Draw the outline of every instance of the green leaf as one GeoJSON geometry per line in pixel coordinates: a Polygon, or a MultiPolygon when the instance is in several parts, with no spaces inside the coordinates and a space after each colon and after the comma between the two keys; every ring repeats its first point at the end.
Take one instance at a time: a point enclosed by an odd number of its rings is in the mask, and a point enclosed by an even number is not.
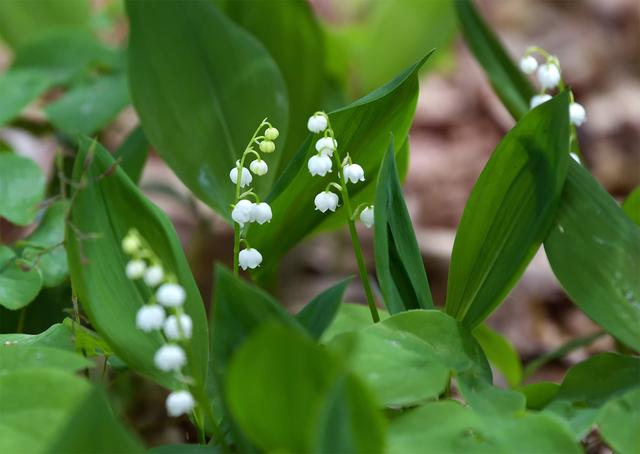
{"type": "Polygon", "coordinates": [[[89,357],[102,356],[108,357],[113,355],[113,352],[109,344],[96,333],[73,320],[69,318],[65,318],[63,322],[64,326],[67,327],[74,337],[76,350],[80,351],[85,355],[89,357]]]}
{"type": "Polygon", "coordinates": [[[33,263],[42,273],[44,287],[53,287],[62,283],[68,276],[67,256],[63,246],[65,231],[65,219],[68,203],[64,201],[58,201],[51,204],[47,209],[40,223],[34,232],[18,243],[20,246],[24,246],[23,257],[28,260],[33,256],[33,263]]]}
{"type": "Polygon", "coordinates": [[[640,185],[627,197],[622,205],[622,207],[626,214],[633,220],[636,225],[640,225],[640,185]]]}
{"type": "Polygon", "coordinates": [[[412,309],[426,309],[433,308],[433,302],[422,258],[402,192],[396,167],[393,139],[392,137],[377,179],[375,202],[375,260],[378,279],[385,304],[391,314],[412,309]]]}
{"type": "Polygon", "coordinates": [[[462,31],[466,41],[476,58],[484,68],[494,90],[514,118],[518,119],[529,111],[529,101],[535,92],[527,78],[514,63],[498,39],[476,10],[471,0],[455,0],[455,5],[462,31]]]}
{"type": "Polygon", "coordinates": [[[117,74],[102,76],[85,84],[74,87],[59,99],[45,107],[45,113],[55,127],[73,137],[80,135],[91,135],[109,124],[113,119],[129,102],[129,96],[126,75],[125,71],[117,74]]]}
{"type": "Polygon", "coordinates": [[[493,385],[491,381],[478,375],[474,370],[460,374],[457,378],[457,384],[461,395],[465,400],[476,412],[484,414],[508,416],[513,415],[522,415],[526,406],[526,398],[521,392],[514,390],[501,388],[493,385]]]}
{"type": "MultiPolygon", "coordinates": [[[[367,305],[351,303],[344,303],[339,306],[337,313],[332,322],[323,334],[321,338],[322,343],[326,343],[339,334],[355,331],[365,328],[372,325],[371,313],[367,305]]],[[[389,317],[389,313],[385,310],[379,308],[378,310],[381,320],[385,320],[389,317]]]]}
{"type": "Polygon", "coordinates": [[[319,339],[334,319],[340,307],[345,290],[352,280],[352,276],[339,282],[321,293],[305,306],[295,317],[307,330],[313,339],[319,339]]]}
{"type": "Polygon", "coordinates": [[[120,147],[114,153],[115,160],[119,160],[120,164],[132,181],[138,183],[142,174],[149,152],[149,144],[141,126],[138,126],[130,133],[120,147]]]}
{"type": "Polygon", "coordinates": [[[602,409],[598,417],[600,433],[605,441],[614,451],[622,454],[631,453],[637,453],[640,442],[640,433],[638,429],[640,428],[640,388],[637,388],[606,404],[602,409]]]}
{"type": "Polygon", "coordinates": [[[328,344],[332,348],[349,352],[347,361],[351,369],[370,386],[382,404],[390,406],[418,404],[427,400],[437,398],[445,389],[452,374],[472,373],[486,381],[491,382],[491,373],[487,362],[479,346],[470,335],[453,319],[440,311],[430,310],[412,310],[397,314],[379,323],[334,337],[328,344]]]}
{"type": "MultiPolygon", "coordinates": [[[[127,0],[126,4],[131,26],[129,57],[129,76],[132,98],[147,137],[174,172],[198,197],[225,217],[229,217],[229,204],[233,202],[235,186],[229,181],[229,172],[243,152],[259,122],[266,117],[280,132],[276,147],[280,149],[287,139],[288,97],[282,76],[268,53],[258,41],[219,12],[212,2],[189,0],[180,2],[127,0]]],[[[276,169],[282,154],[278,151],[265,158],[270,168],[276,169]]],[[[275,174],[271,172],[257,180],[257,188],[267,188],[275,174]]]]}
{"type": "Polygon", "coordinates": [[[5,345],[9,344],[23,346],[44,346],[57,348],[70,351],[74,351],[74,344],[71,339],[71,333],[67,327],[60,323],[56,323],[43,332],[35,335],[27,334],[0,334],[0,344],[5,345]]]}
{"type": "Polygon", "coordinates": [[[44,195],[45,178],[39,166],[31,159],[9,152],[0,152],[0,216],[15,224],[24,226],[32,223],[37,213],[39,205],[44,195]]]}
{"type": "Polygon", "coordinates": [[[265,451],[300,452],[381,452],[384,441],[384,421],[369,393],[357,379],[345,372],[343,366],[325,350],[297,331],[274,323],[259,330],[240,348],[234,357],[227,378],[227,396],[233,415],[249,438],[265,451]]]}
{"type": "Polygon", "coordinates": [[[640,280],[638,276],[638,265],[640,261],[640,228],[634,224],[611,197],[591,176],[582,166],[574,162],[570,165],[561,205],[558,210],[555,225],[545,241],[545,251],[555,275],[573,302],[606,331],[635,350],[640,352],[640,280]]]}
{"type": "Polygon", "coordinates": [[[25,306],[35,299],[39,292],[42,286],[42,275],[38,269],[21,262],[10,248],[0,244],[0,304],[6,308],[12,310],[16,310],[25,306]],[[23,264],[24,268],[18,265],[23,264]]]}
{"type": "Polygon", "coordinates": [[[490,328],[486,324],[481,324],[473,330],[473,335],[481,346],[490,363],[503,375],[510,387],[515,387],[521,383],[523,374],[521,361],[517,351],[508,339],[498,332],[490,328]]]}
{"type": "Polygon", "coordinates": [[[153,295],[147,286],[128,280],[124,271],[128,259],[121,248],[121,241],[130,229],[134,228],[144,237],[161,262],[165,272],[174,275],[187,294],[184,310],[193,320],[193,333],[189,360],[190,374],[196,381],[204,382],[208,353],[208,336],[204,306],[175,231],[168,217],[145,197],[102,146],[83,137],[73,172],[73,181],[78,187],[70,213],[70,220],[75,227],[67,230],[67,251],[73,288],[97,332],[130,367],[168,387],[177,386],[173,375],[159,371],[153,364],[154,352],[165,342],[160,332],[144,333],[136,328],[135,317],[137,311],[153,295]]]}
{"type": "Polygon", "coordinates": [[[322,102],[325,76],[324,71],[324,50],[323,33],[308,2],[293,0],[263,0],[250,2],[233,0],[226,2],[224,10],[232,19],[262,42],[279,68],[285,81],[289,98],[289,127],[284,148],[277,151],[281,156],[278,169],[269,169],[278,175],[283,163],[288,163],[292,158],[307,135],[306,123],[309,116],[317,110],[322,102]],[[303,61],[300,56],[306,56],[303,61]]]}
{"type": "Polygon", "coordinates": [[[190,444],[174,444],[172,445],[166,445],[153,447],[146,452],[149,454],[217,454],[223,452],[219,450],[216,450],[217,446],[190,444]]]}
{"type": "Polygon", "coordinates": [[[517,417],[491,416],[476,413],[454,401],[441,401],[423,406],[402,415],[392,421],[389,430],[389,453],[434,453],[501,453],[524,452],[538,453],[547,452],[568,454],[583,452],[561,422],[547,414],[528,414],[517,417]]]}
{"type": "MultiPolygon", "coordinates": [[[[27,70],[12,70],[0,75],[0,93],[3,93],[3,101],[0,107],[0,125],[2,125],[19,115],[24,108],[43,94],[50,86],[50,81],[46,74],[39,71],[27,70]]],[[[10,2],[0,2],[1,5],[10,2]]]]}
{"type": "Polygon", "coordinates": [[[53,368],[73,372],[93,366],[93,363],[78,354],[52,347],[38,345],[10,344],[0,344],[0,374],[9,373],[16,370],[27,369],[32,369],[53,368]]]}
{"type": "MultiPolygon", "coordinates": [[[[390,132],[397,137],[406,137],[415,111],[418,91],[417,73],[428,55],[384,86],[346,107],[328,114],[342,154],[349,153],[353,160],[363,167],[367,181],[349,187],[350,195],[354,199],[373,182],[382,162],[382,156],[386,152],[390,132]]],[[[311,176],[307,168],[307,161],[316,152],[314,147],[316,136],[309,136],[279,178],[267,200],[271,205],[274,217],[270,223],[249,230],[248,235],[252,246],[258,248],[270,264],[275,264],[277,259],[326,220],[328,216],[314,209],[314,197],[325,188],[330,179],[311,176]]],[[[344,216],[344,212],[339,208],[333,216],[344,216]]]]}
{"type": "Polygon", "coordinates": [[[499,305],[519,278],[542,242],[553,222],[560,199],[569,161],[569,141],[568,92],[564,92],[526,114],[499,144],[477,181],[467,202],[457,233],[452,253],[447,292],[446,311],[470,328],[477,326],[499,305]]]}
{"type": "Polygon", "coordinates": [[[544,381],[523,386],[518,390],[525,395],[527,402],[527,408],[538,410],[542,409],[550,403],[556,395],[560,385],[553,382],[544,381]]]}

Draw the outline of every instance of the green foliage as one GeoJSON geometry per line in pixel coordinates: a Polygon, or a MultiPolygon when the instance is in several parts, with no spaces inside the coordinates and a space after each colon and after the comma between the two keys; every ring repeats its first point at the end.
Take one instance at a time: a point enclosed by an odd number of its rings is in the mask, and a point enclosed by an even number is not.
{"type": "Polygon", "coordinates": [[[25,334],[0,334],[0,343],[4,345],[10,344],[16,346],[46,346],[70,351],[74,351],[74,345],[71,339],[71,332],[64,324],[55,324],[50,326],[47,330],[41,333],[33,335],[25,334]]]}
{"type": "Polygon", "coordinates": [[[622,207],[626,214],[633,220],[636,225],[640,225],[640,187],[637,187],[625,200],[622,207]]]}
{"type": "Polygon", "coordinates": [[[9,247],[0,244],[0,304],[6,308],[12,310],[20,309],[32,301],[36,297],[42,286],[43,278],[39,269],[30,267],[28,264],[21,261],[9,247]]]}
{"type": "MultiPolygon", "coordinates": [[[[3,95],[3,101],[0,107],[0,125],[4,124],[14,118],[21,112],[23,108],[43,94],[50,87],[50,81],[46,74],[36,70],[25,69],[21,70],[10,71],[0,75],[0,91],[3,95]]],[[[1,2],[0,4],[12,3],[14,2],[1,2]]]]}
{"type": "Polygon", "coordinates": [[[120,165],[132,181],[138,183],[142,174],[143,169],[148,157],[149,149],[149,144],[141,126],[139,126],[130,133],[122,144],[114,153],[114,157],[119,161],[120,165]]]}
{"type": "Polygon", "coordinates": [[[319,339],[334,319],[341,305],[342,299],[347,286],[351,283],[352,278],[348,278],[339,282],[321,293],[310,302],[296,315],[296,318],[307,330],[313,339],[319,339]]]}
{"type": "MultiPolygon", "coordinates": [[[[359,304],[345,303],[340,306],[332,323],[323,334],[321,338],[321,342],[326,343],[336,336],[340,334],[358,330],[367,327],[371,325],[371,313],[367,306],[359,304]]],[[[389,313],[383,309],[378,309],[381,321],[389,318],[389,313]]]]}
{"type": "Polygon", "coordinates": [[[45,178],[39,166],[31,159],[9,152],[0,152],[0,216],[17,225],[27,225],[33,222],[38,211],[39,205],[44,194],[45,178]]]}
{"type": "Polygon", "coordinates": [[[391,314],[406,310],[433,308],[433,303],[420,251],[404,200],[396,166],[394,147],[392,139],[378,176],[375,201],[375,252],[377,276],[385,304],[391,314]]]}
{"type": "Polygon", "coordinates": [[[0,374],[25,369],[54,368],[74,372],[94,365],[82,356],[62,349],[46,346],[5,343],[0,346],[0,374]]]}
{"type": "Polygon", "coordinates": [[[482,324],[473,329],[473,335],[480,345],[490,363],[503,375],[510,387],[515,387],[519,385],[522,380],[523,374],[522,364],[517,351],[508,339],[486,325],[482,324]]]}
{"type": "Polygon", "coordinates": [[[604,405],[599,415],[599,429],[602,436],[609,446],[614,450],[622,454],[637,452],[640,441],[640,433],[638,430],[640,427],[640,388],[636,388],[613,400],[604,405]]]}

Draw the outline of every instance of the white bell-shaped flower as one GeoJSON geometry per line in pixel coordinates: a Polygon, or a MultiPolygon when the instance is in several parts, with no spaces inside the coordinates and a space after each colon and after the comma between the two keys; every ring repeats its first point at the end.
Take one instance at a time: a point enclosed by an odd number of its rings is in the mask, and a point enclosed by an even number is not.
{"type": "Polygon", "coordinates": [[[254,248],[250,248],[244,249],[239,253],[239,265],[243,270],[250,269],[254,269],[260,265],[262,261],[262,256],[259,251],[254,248]]]}
{"type": "Polygon", "coordinates": [[[365,181],[364,172],[363,168],[359,165],[354,163],[355,164],[349,164],[343,167],[344,178],[352,183],[356,183],[359,181],[365,181]]]}
{"type": "Polygon", "coordinates": [[[326,116],[322,114],[315,114],[308,119],[307,126],[310,132],[317,133],[322,132],[328,127],[328,122],[326,116]]]}
{"type": "Polygon", "coordinates": [[[242,227],[243,227],[245,223],[254,222],[253,211],[254,203],[246,199],[242,199],[237,202],[234,207],[231,214],[232,219],[242,227]]]}
{"type": "Polygon", "coordinates": [[[171,315],[165,320],[163,330],[166,337],[171,340],[184,339],[190,339],[192,336],[192,328],[193,324],[190,316],[186,314],[181,314],[179,317],[175,315],[171,315]]]}
{"type": "Polygon", "coordinates": [[[538,68],[537,75],[538,80],[542,87],[546,89],[551,89],[557,86],[561,79],[560,71],[557,65],[553,63],[545,63],[538,68]]]}
{"type": "Polygon", "coordinates": [[[183,390],[171,392],[165,402],[168,415],[173,417],[177,417],[189,413],[194,409],[196,404],[193,395],[189,391],[183,390]]]}
{"type": "Polygon", "coordinates": [[[364,227],[370,228],[373,226],[374,222],[374,207],[372,206],[368,206],[363,209],[360,214],[360,218],[361,222],[366,226],[364,227]]]}
{"type": "Polygon", "coordinates": [[[330,157],[337,148],[338,145],[336,140],[329,137],[323,137],[318,139],[315,145],[316,150],[321,154],[326,155],[330,157]]]}
{"type": "Polygon", "coordinates": [[[574,102],[570,104],[569,109],[570,119],[571,123],[578,127],[582,125],[586,120],[586,111],[584,107],[578,103],[574,102]]]}
{"type": "Polygon", "coordinates": [[[178,371],[187,363],[187,357],[185,351],[180,346],[172,344],[166,344],[156,351],[154,358],[154,363],[157,368],[165,372],[178,371]]]}
{"type": "Polygon", "coordinates": [[[165,319],[165,312],[164,308],[156,304],[151,304],[140,307],[136,314],[136,324],[137,328],[145,332],[150,332],[161,328],[165,319]]]}
{"type": "Polygon", "coordinates": [[[164,277],[164,273],[162,267],[159,265],[153,265],[147,269],[144,274],[144,281],[146,285],[150,287],[154,287],[160,284],[164,277]]]}
{"type": "Polygon", "coordinates": [[[270,222],[272,218],[272,211],[270,206],[266,202],[262,202],[253,205],[252,212],[252,217],[254,221],[261,225],[266,222],[270,222]]]}
{"type": "Polygon", "coordinates": [[[128,278],[134,280],[141,278],[144,274],[146,269],[146,263],[142,260],[134,259],[136,260],[130,260],[126,265],[125,272],[128,278]]]}
{"type": "Polygon", "coordinates": [[[328,210],[335,211],[338,205],[339,200],[337,194],[330,191],[324,191],[315,196],[314,202],[316,209],[323,213],[328,210]]]}
{"type": "Polygon", "coordinates": [[[530,101],[530,108],[532,109],[552,99],[551,95],[547,94],[539,94],[533,96],[530,101]]]}
{"type": "Polygon", "coordinates": [[[533,74],[537,68],[538,67],[538,63],[536,59],[532,56],[531,55],[523,57],[520,61],[519,64],[521,71],[525,73],[526,74],[533,74]]]}
{"type": "MultiPolygon", "coordinates": [[[[240,186],[243,187],[248,186],[252,181],[252,176],[250,172],[246,167],[242,167],[242,171],[241,175],[240,186]]],[[[233,184],[237,184],[238,172],[238,168],[234,166],[231,170],[229,175],[230,179],[233,184]]],[[[237,161],[237,166],[239,163],[237,161]]]]}
{"type": "Polygon", "coordinates": [[[331,172],[332,166],[332,161],[330,157],[323,154],[319,154],[311,157],[308,162],[308,167],[309,171],[312,176],[318,175],[321,176],[325,176],[326,174],[331,172]]]}
{"type": "Polygon", "coordinates": [[[184,289],[181,285],[173,283],[166,283],[160,286],[156,293],[157,302],[166,307],[176,307],[180,306],[185,302],[186,298],[186,293],[184,289]]]}
{"type": "Polygon", "coordinates": [[[256,175],[260,176],[265,175],[268,171],[268,166],[266,162],[264,160],[260,159],[256,159],[251,162],[249,167],[251,171],[252,172],[256,175]]]}

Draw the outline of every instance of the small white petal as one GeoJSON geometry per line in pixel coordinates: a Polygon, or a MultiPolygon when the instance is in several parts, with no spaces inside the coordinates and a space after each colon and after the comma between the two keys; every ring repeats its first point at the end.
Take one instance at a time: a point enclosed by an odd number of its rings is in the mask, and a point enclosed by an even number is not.
{"type": "Polygon", "coordinates": [[[332,161],[330,157],[326,155],[314,155],[309,159],[308,164],[309,173],[313,176],[317,175],[324,176],[328,173],[330,173],[332,168],[332,161]]]}
{"type": "Polygon", "coordinates": [[[252,217],[257,223],[261,225],[266,222],[270,222],[272,218],[272,211],[270,206],[266,202],[262,202],[257,204],[253,204],[252,213],[252,217]]]}
{"type": "Polygon", "coordinates": [[[256,159],[251,162],[249,167],[251,171],[255,174],[259,176],[265,175],[268,171],[268,167],[267,163],[263,160],[259,159],[256,159]]]}
{"type": "Polygon", "coordinates": [[[170,315],[164,323],[163,331],[164,331],[166,337],[171,340],[184,339],[190,339],[192,336],[192,320],[190,316],[186,314],[181,314],[179,320],[176,315],[170,315]],[[178,319],[180,322],[180,326],[178,326],[178,319]]]}
{"type": "Polygon", "coordinates": [[[185,390],[171,392],[166,400],[166,408],[169,416],[176,417],[190,413],[194,408],[196,404],[194,398],[190,392],[185,390]]]}
{"type": "Polygon", "coordinates": [[[578,103],[574,102],[570,104],[569,109],[570,119],[571,123],[578,127],[582,125],[586,120],[586,111],[584,107],[578,103]]]}
{"type": "Polygon", "coordinates": [[[529,55],[530,56],[526,56],[521,59],[519,64],[521,71],[525,73],[526,74],[533,74],[537,68],[538,66],[538,62],[533,56],[529,55]]]}
{"type": "Polygon", "coordinates": [[[550,63],[545,63],[538,68],[537,75],[538,80],[544,89],[551,89],[557,86],[561,79],[560,71],[557,65],[550,63]]]}
{"type": "Polygon", "coordinates": [[[530,108],[532,109],[552,99],[551,95],[547,94],[538,94],[540,95],[535,95],[531,98],[530,103],[530,108]]]}
{"type": "Polygon", "coordinates": [[[336,140],[329,137],[322,137],[316,142],[315,146],[316,150],[320,153],[328,156],[332,156],[333,152],[336,150],[338,145],[336,140]]]}
{"type": "Polygon", "coordinates": [[[329,210],[333,212],[337,208],[338,204],[338,196],[334,193],[330,191],[324,191],[315,196],[314,202],[317,210],[323,213],[329,210]]]}
{"type": "Polygon", "coordinates": [[[165,319],[165,310],[160,305],[154,304],[142,306],[136,313],[136,324],[137,328],[145,332],[156,330],[161,328],[165,319]]]}
{"type": "Polygon", "coordinates": [[[359,181],[365,181],[364,172],[363,168],[357,164],[351,164],[343,167],[343,171],[345,179],[355,184],[359,181]]]}
{"type": "Polygon", "coordinates": [[[328,125],[327,119],[324,115],[320,114],[316,114],[311,116],[308,120],[307,126],[310,132],[317,133],[324,131],[328,125]]]}
{"type": "Polygon", "coordinates": [[[232,211],[232,219],[242,227],[245,223],[254,222],[253,211],[254,203],[246,199],[242,199],[237,202],[232,211]]]}
{"type": "MultiPolygon", "coordinates": [[[[243,167],[242,170],[240,185],[242,187],[248,186],[252,181],[252,176],[249,170],[245,167],[243,167]]],[[[229,176],[233,184],[237,184],[238,168],[235,167],[231,169],[229,176]]]]}
{"type": "Polygon", "coordinates": [[[166,283],[159,287],[156,293],[157,302],[166,307],[174,307],[181,306],[186,299],[186,293],[182,286],[178,284],[170,283],[166,283]]]}
{"type": "Polygon", "coordinates": [[[361,211],[360,215],[360,219],[363,224],[368,228],[372,227],[374,223],[374,207],[372,206],[368,206],[361,211]]]}
{"type": "Polygon", "coordinates": [[[240,251],[239,256],[239,263],[240,267],[244,270],[248,269],[254,269],[260,265],[262,261],[262,256],[255,248],[243,249],[245,250],[240,251]]]}
{"type": "Polygon", "coordinates": [[[572,152],[570,154],[571,158],[575,160],[577,163],[581,164],[581,161],[579,157],[576,153],[572,152]]]}
{"type": "Polygon", "coordinates": [[[146,263],[142,260],[136,260],[138,259],[129,261],[126,265],[125,271],[128,278],[132,280],[138,279],[144,276],[146,267],[146,263]]]}
{"type": "Polygon", "coordinates": [[[174,371],[178,371],[186,364],[187,360],[186,353],[180,346],[172,344],[165,344],[154,354],[154,363],[157,368],[165,372],[174,371]]]}
{"type": "Polygon", "coordinates": [[[146,285],[150,287],[154,287],[160,284],[164,277],[164,273],[162,267],[158,265],[153,265],[146,270],[144,274],[144,281],[146,285]]]}

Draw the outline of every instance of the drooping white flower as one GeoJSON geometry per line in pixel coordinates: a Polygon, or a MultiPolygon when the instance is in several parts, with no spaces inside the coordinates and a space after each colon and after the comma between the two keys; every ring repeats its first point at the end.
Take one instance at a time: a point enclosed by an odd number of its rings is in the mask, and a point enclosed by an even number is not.
{"type": "Polygon", "coordinates": [[[330,157],[323,154],[319,154],[311,157],[308,162],[308,168],[312,176],[318,175],[320,176],[324,176],[331,171],[332,167],[332,161],[330,157]]]}
{"type": "Polygon", "coordinates": [[[530,101],[530,108],[532,109],[552,99],[551,95],[547,94],[539,94],[533,96],[530,101]]]}
{"type": "Polygon", "coordinates": [[[315,147],[317,151],[321,154],[326,155],[330,157],[337,148],[338,145],[336,140],[329,137],[322,137],[316,142],[315,147]]]}
{"type": "Polygon", "coordinates": [[[125,271],[126,274],[129,279],[134,280],[143,277],[146,267],[146,263],[142,260],[135,259],[131,260],[126,264],[125,271]]]}
{"type": "Polygon", "coordinates": [[[156,351],[154,358],[154,363],[157,368],[165,372],[174,371],[178,371],[186,364],[187,360],[186,353],[180,346],[172,344],[166,344],[156,351]]]}
{"type": "Polygon", "coordinates": [[[124,252],[131,255],[138,251],[141,245],[139,238],[129,232],[122,241],[122,247],[124,252]]]}
{"type": "Polygon", "coordinates": [[[271,153],[275,151],[275,144],[273,141],[267,140],[263,140],[259,145],[259,149],[264,153],[271,153]]]}
{"type": "Polygon", "coordinates": [[[538,67],[538,63],[536,59],[532,56],[531,55],[523,57],[520,61],[519,64],[521,71],[525,73],[526,74],[533,74],[537,68],[538,67]]]}
{"type": "Polygon", "coordinates": [[[169,416],[176,417],[190,413],[194,408],[196,404],[194,398],[190,392],[185,390],[171,392],[166,400],[166,408],[169,416]]]}
{"type": "Polygon", "coordinates": [[[329,210],[333,212],[337,208],[339,200],[337,194],[330,191],[324,191],[315,196],[314,202],[316,209],[323,213],[329,210]]]}
{"type": "Polygon", "coordinates": [[[167,338],[171,340],[184,339],[190,339],[192,336],[192,328],[193,324],[190,316],[186,314],[181,314],[179,318],[175,315],[171,315],[165,320],[163,330],[167,338]],[[178,327],[178,320],[180,325],[178,327]]]}
{"type": "Polygon", "coordinates": [[[368,206],[363,209],[360,214],[360,219],[363,224],[368,228],[372,227],[374,223],[374,206],[368,206]]]}
{"type": "Polygon", "coordinates": [[[248,248],[240,251],[239,256],[239,264],[242,269],[246,270],[247,268],[254,269],[260,265],[262,261],[262,256],[259,251],[254,248],[248,248]]]}
{"type": "Polygon", "coordinates": [[[278,138],[279,134],[279,130],[273,127],[270,127],[266,129],[264,134],[266,139],[272,141],[273,141],[278,138]]]}
{"type": "MultiPolygon", "coordinates": [[[[243,187],[248,186],[252,181],[252,176],[250,172],[247,168],[243,167],[241,175],[240,186],[243,187]]],[[[238,168],[235,167],[231,169],[229,176],[233,184],[237,184],[238,168]]],[[[237,161],[236,165],[240,164],[237,161]]]]}
{"type": "Polygon", "coordinates": [[[551,89],[557,86],[561,79],[560,71],[557,65],[553,63],[545,63],[538,68],[537,75],[538,80],[544,89],[551,89]]]}
{"type": "Polygon", "coordinates": [[[359,165],[354,163],[353,164],[349,164],[343,167],[343,171],[345,179],[355,184],[359,181],[365,181],[364,172],[363,168],[359,165]]]}
{"type": "Polygon", "coordinates": [[[586,120],[586,111],[584,107],[578,103],[574,102],[570,104],[569,109],[570,119],[571,123],[578,127],[582,125],[586,120]]]}
{"type": "Polygon", "coordinates": [[[268,167],[267,163],[263,160],[259,159],[256,159],[251,162],[249,167],[251,171],[255,174],[259,176],[265,175],[268,171],[268,167]]]}
{"type": "Polygon", "coordinates": [[[254,222],[253,213],[253,208],[255,204],[249,200],[243,199],[237,202],[234,207],[231,215],[233,220],[237,223],[242,227],[243,227],[245,223],[254,222]]]}
{"type": "Polygon", "coordinates": [[[254,221],[261,225],[266,222],[270,222],[272,218],[272,211],[270,206],[264,202],[260,202],[262,203],[253,204],[252,213],[252,217],[254,221]]]}
{"type": "Polygon", "coordinates": [[[164,273],[162,267],[159,265],[153,265],[147,269],[144,274],[144,281],[146,285],[150,287],[154,287],[160,284],[164,277],[164,273]]]}
{"type": "Polygon", "coordinates": [[[326,116],[322,114],[315,114],[308,119],[307,126],[310,132],[317,133],[324,131],[328,127],[328,122],[326,116]]]}
{"type": "Polygon", "coordinates": [[[162,305],[166,307],[176,307],[180,306],[185,302],[186,298],[186,293],[184,289],[181,285],[173,283],[166,283],[159,287],[156,293],[156,298],[158,302],[162,305]]]}
{"type": "Polygon", "coordinates": [[[165,318],[165,310],[160,305],[154,304],[142,306],[136,313],[136,324],[137,328],[145,332],[148,332],[160,329],[163,325],[165,318]]]}

